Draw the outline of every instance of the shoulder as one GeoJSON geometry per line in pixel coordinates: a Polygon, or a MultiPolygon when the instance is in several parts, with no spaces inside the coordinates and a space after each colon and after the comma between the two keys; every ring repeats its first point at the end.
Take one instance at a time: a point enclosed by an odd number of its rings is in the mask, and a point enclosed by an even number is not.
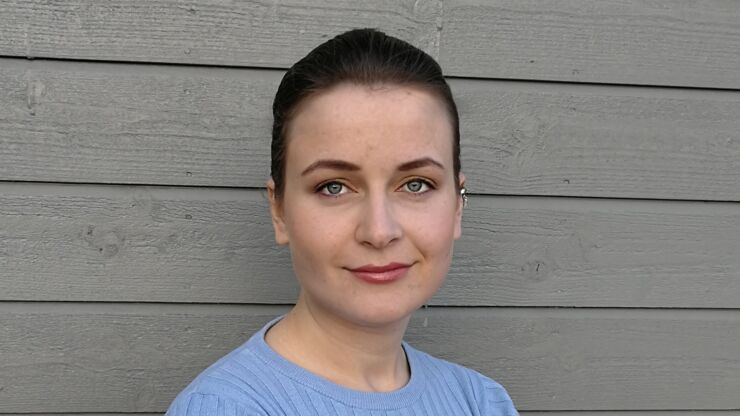
{"type": "Polygon", "coordinates": [[[217,394],[204,393],[195,391],[185,392],[184,390],[172,403],[164,416],[267,416],[268,414],[256,404],[250,404],[217,394]]]}
{"type": "Polygon", "coordinates": [[[479,409],[481,414],[507,416],[517,416],[518,414],[508,393],[504,387],[496,381],[472,369],[430,355],[424,352],[410,348],[418,363],[420,369],[428,379],[434,379],[456,390],[479,409]]]}
{"type": "Polygon", "coordinates": [[[185,389],[181,391],[169,407],[166,416],[240,416],[267,415],[271,407],[270,402],[266,398],[271,397],[269,390],[270,386],[275,382],[276,375],[263,360],[251,348],[254,341],[251,339],[244,344],[218,360],[198,375],[185,389]]]}

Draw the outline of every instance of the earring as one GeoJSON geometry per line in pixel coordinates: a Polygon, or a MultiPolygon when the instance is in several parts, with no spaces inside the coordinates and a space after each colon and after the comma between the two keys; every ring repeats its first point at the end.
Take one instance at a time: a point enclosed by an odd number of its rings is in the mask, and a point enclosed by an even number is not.
{"type": "Polygon", "coordinates": [[[468,203],[468,197],[466,192],[467,192],[465,187],[462,187],[460,190],[460,194],[462,198],[463,203],[463,207],[467,207],[468,203]]]}
{"type": "Polygon", "coordinates": [[[424,318],[422,326],[425,328],[428,326],[428,318],[427,313],[428,303],[425,302],[423,306],[424,310],[424,318]]]}

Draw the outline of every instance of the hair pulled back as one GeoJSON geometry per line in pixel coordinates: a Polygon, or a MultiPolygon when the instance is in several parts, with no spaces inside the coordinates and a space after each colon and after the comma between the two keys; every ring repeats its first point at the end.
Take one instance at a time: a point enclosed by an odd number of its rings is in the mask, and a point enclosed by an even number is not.
{"type": "Polygon", "coordinates": [[[452,124],[453,138],[453,169],[456,185],[460,170],[459,118],[456,106],[449,87],[437,62],[425,52],[406,42],[374,29],[356,29],[341,34],[318,46],[291,67],[284,76],[278,88],[273,104],[273,122],[271,152],[271,176],[275,186],[275,197],[283,197],[285,165],[287,150],[286,132],[297,107],[308,96],[346,82],[362,85],[373,86],[379,84],[410,85],[424,89],[443,101],[452,124]]]}

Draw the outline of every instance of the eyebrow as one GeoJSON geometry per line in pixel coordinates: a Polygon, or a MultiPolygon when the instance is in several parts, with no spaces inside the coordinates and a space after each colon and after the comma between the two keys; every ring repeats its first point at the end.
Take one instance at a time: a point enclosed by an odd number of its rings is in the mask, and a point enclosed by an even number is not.
{"type": "Polygon", "coordinates": [[[400,171],[407,171],[412,170],[423,167],[430,166],[435,166],[443,170],[444,170],[444,166],[439,162],[429,157],[422,158],[403,163],[397,169],[400,171]]]}
{"type": "MultiPolygon", "coordinates": [[[[308,166],[301,174],[302,177],[320,168],[347,171],[357,171],[361,170],[360,166],[346,161],[333,159],[323,159],[315,162],[308,166]]],[[[444,170],[444,166],[439,162],[429,157],[422,158],[406,162],[398,166],[397,170],[402,171],[407,171],[429,166],[435,166],[443,170],[444,170]]]]}
{"type": "Polygon", "coordinates": [[[322,168],[337,170],[350,171],[359,171],[360,167],[352,163],[340,160],[328,159],[323,160],[319,160],[313,163],[306,168],[301,174],[301,176],[304,176],[315,170],[322,168]]]}

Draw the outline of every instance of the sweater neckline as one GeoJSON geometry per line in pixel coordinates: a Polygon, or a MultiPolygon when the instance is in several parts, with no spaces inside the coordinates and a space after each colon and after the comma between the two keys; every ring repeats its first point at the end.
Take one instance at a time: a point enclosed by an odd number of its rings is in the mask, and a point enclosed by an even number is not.
{"type": "Polygon", "coordinates": [[[248,341],[248,348],[270,368],[316,392],[346,405],[369,410],[387,410],[398,409],[412,405],[419,397],[424,387],[424,378],[420,372],[421,367],[414,349],[403,340],[402,347],[406,356],[410,371],[410,377],[406,385],[397,390],[389,392],[368,392],[352,389],[333,382],[298,365],[288,360],[273,350],[265,340],[265,333],[285,316],[281,315],[268,323],[248,341]]]}

